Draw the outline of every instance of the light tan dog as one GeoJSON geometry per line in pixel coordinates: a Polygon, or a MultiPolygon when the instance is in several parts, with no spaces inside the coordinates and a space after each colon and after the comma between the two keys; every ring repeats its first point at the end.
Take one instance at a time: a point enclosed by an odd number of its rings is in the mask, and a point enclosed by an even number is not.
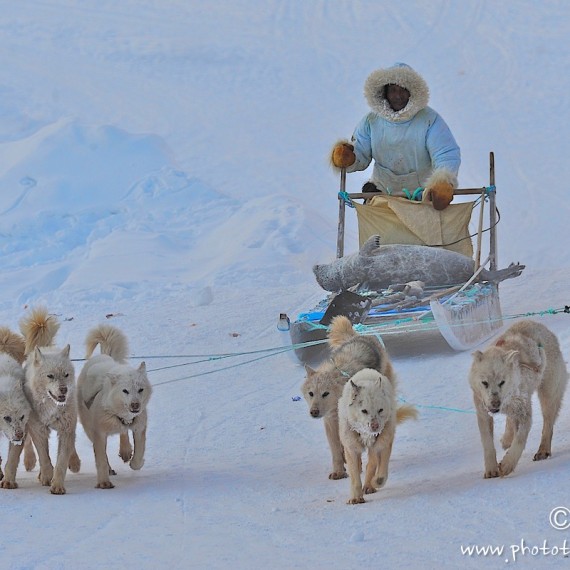
{"type": "Polygon", "coordinates": [[[108,476],[115,474],[109,463],[106,450],[108,435],[120,433],[120,443],[119,456],[135,470],[141,469],[144,463],[147,422],[147,405],[153,389],[147,377],[144,361],[137,369],[127,365],[128,351],[127,337],[118,329],[108,325],[100,325],[89,332],[86,341],[88,359],[78,378],[78,403],[80,420],[87,435],[93,444],[97,473],[97,483],[96,488],[109,489],[114,487],[108,476]],[[133,431],[134,453],[129,438],[128,431],[133,431]],[[93,352],[98,344],[102,354],[92,357],[93,352]]]}
{"type": "Polygon", "coordinates": [[[48,314],[46,308],[35,308],[29,315],[21,320],[20,328],[26,342],[26,352],[24,392],[32,408],[28,424],[29,431],[38,455],[40,466],[39,479],[42,485],[50,486],[50,493],[60,495],[66,493],[64,483],[68,466],[72,472],[78,472],[80,468],[80,461],[75,450],[77,411],[75,396],[75,376],[74,369],[69,357],[70,351],[69,345],[61,349],[52,345],[59,328],[59,324],[54,316],[48,314]],[[52,429],[58,433],[58,450],[55,470],[52,464],[49,453],[49,436],[52,429]]]}
{"type": "Polygon", "coordinates": [[[24,393],[23,385],[25,377],[22,365],[24,358],[25,343],[23,338],[4,327],[0,327],[0,429],[9,441],[8,458],[5,467],[5,474],[0,470],[1,481],[0,486],[5,489],[16,489],[18,486],[16,482],[16,473],[23,445],[26,438],[28,421],[31,411],[31,407],[24,393]]]}
{"type": "Polygon", "coordinates": [[[375,337],[359,335],[355,332],[349,319],[344,316],[337,316],[332,319],[328,337],[328,342],[332,350],[330,358],[324,362],[315,370],[306,365],[306,377],[301,389],[308,406],[312,418],[323,418],[326,435],[332,455],[332,470],[329,475],[330,479],[346,478],[345,459],[339,435],[338,412],[338,402],[348,378],[364,368],[373,368],[393,379],[394,374],[389,357],[384,347],[375,337]]]}
{"type": "Polygon", "coordinates": [[[417,412],[414,406],[410,405],[397,406],[395,381],[373,369],[364,369],[356,373],[345,385],[338,405],[339,413],[339,432],[345,455],[351,482],[351,494],[347,504],[356,504],[365,503],[364,494],[374,493],[386,484],[388,477],[388,468],[397,424],[409,419],[417,419],[417,412]],[[361,480],[362,455],[367,450],[368,459],[363,487],[361,480]]]}
{"type": "Polygon", "coordinates": [[[537,391],[542,410],[543,420],[542,438],[534,460],[547,459],[551,454],[553,427],[561,406],[568,379],[567,369],[556,337],[546,326],[530,320],[522,320],[514,324],[483,352],[479,351],[474,352],[469,378],[477,414],[477,418],[484,454],[485,478],[503,477],[513,472],[525,447],[532,420],[532,394],[537,391]],[[501,441],[503,448],[507,450],[502,460],[498,465],[493,439],[493,414],[502,413],[507,416],[505,432],[501,441]]]}

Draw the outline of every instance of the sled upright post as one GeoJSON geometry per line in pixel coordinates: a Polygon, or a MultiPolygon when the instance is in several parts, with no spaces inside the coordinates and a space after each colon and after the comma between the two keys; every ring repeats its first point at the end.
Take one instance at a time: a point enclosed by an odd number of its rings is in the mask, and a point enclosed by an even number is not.
{"type": "Polygon", "coordinates": [[[489,268],[493,271],[497,269],[498,262],[497,255],[497,235],[496,204],[495,180],[494,159],[494,154],[491,150],[490,155],[490,183],[489,202],[490,206],[489,221],[490,222],[489,239],[490,264],[489,268]]]}
{"type": "Polygon", "coordinates": [[[336,257],[339,259],[344,256],[344,241],[345,219],[345,209],[346,209],[344,196],[346,192],[346,168],[341,168],[340,181],[339,206],[337,241],[337,250],[336,257]]]}

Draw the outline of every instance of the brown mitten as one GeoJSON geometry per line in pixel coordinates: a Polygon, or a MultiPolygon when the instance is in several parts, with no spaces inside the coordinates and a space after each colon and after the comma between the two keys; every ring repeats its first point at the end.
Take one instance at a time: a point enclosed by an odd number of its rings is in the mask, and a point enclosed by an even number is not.
{"type": "Polygon", "coordinates": [[[330,159],[333,166],[337,168],[346,168],[352,165],[356,161],[356,157],[353,151],[355,147],[349,143],[344,141],[340,141],[334,146],[332,150],[330,159]]]}
{"type": "Polygon", "coordinates": [[[435,210],[443,210],[448,207],[452,200],[454,189],[451,183],[444,181],[439,181],[434,183],[431,187],[425,189],[422,198],[423,201],[431,201],[435,210]]]}

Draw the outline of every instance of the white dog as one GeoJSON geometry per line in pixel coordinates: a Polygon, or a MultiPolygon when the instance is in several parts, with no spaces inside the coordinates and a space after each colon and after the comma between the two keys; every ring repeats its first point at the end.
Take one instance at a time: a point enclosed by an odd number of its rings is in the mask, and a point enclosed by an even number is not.
{"type": "Polygon", "coordinates": [[[80,461],[75,450],[77,415],[75,396],[74,368],[69,358],[70,346],[60,349],[53,346],[53,342],[59,327],[58,321],[43,308],[36,308],[20,322],[20,327],[26,343],[26,354],[24,391],[32,409],[28,424],[29,431],[38,453],[40,465],[39,479],[42,485],[49,486],[52,494],[65,494],[64,482],[68,466],[72,472],[78,472],[80,468],[80,461]],[[58,433],[58,450],[55,471],[49,454],[49,436],[52,429],[58,433]]]}
{"type": "Polygon", "coordinates": [[[339,427],[340,439],[343,445],[351,484],[351,495],[347,504],[365,503],[364,494],[374,493],[386,484],[388,477],[388,467],[397,424],[408,419],[417,419],[417,412],[414,406],[409,405],[397,406],[395,381],[373,369],[364,369],[356,373],[345,385],[338,405],[339,427]],[[366,449],[368,460],[363,488],[361,481],[362,454],[366,449]]]}
{"type": "Polygon", "coordinates": [[[537,391],[542,410],[543,422],[542,438],[534,460],[547,459],[551,454],[553,427],[561,406],[568,379],[566,367],[556,336],[545,326],[530,320],[522,320],[513,325],[483,352],[475,351],[468,381],[472,389],[484,454],[485,478],[503,477],[513,472],[525,447],[532,420],[532,394],[537,391]],[[507,415],[505,432],[501,441],[503,448],[508,451],[498,465],[493,439],[494,416],[497,412],[507,415]]]}
{"type": "Polygon", "coordinates": [[[344,465],[345,459],[339,435],[338,410],[338,402],[348,378],[364,368],[373,368],[394,379],[394,373],[390,359],[384,347],[375,337],[360,335],[355,331],[349,319],[344,316],[336,316],[332,320],[328,336],[328,343],[331,349],[331,356],[315,370],[306,365],[306,377],[301,389],[309,408],[310,417],[323,418],[326,436],[332,454],[332,470],[329,475],[329,479],[338,479],[347,477],[344,465]]]}
{"type": "Polygon", "coordinates": [[[86,341],[88,359],[78,378],[78,403],[80,420],[86,433],[93,444],[97,473],[97,483],[96,488],[109,489],[114,487],[109,478],[109,474],[115,474],[109,463],[106,450],[108,435],[120,433],[120,443],[119,456],[135,470],[141,469],[144,463],[147,421],[147,406],[152,390],[151,385],[148,379],[144,362],[136,369],[126,364],[128,353],[127,337],[120,330],[109,325],[100,325],[89,332],[86,341]],[[133,431],[134,453],[128,435],[129,430],[133,431]],[[98,344],[102,354],[91,357],[98,344]]]}
{"type": "Polygon", "coordinates": [[[4,474],[0,471],[1,482],[0,487],[7,489],[17,489],[16,473],[22,448],[27,432],[27,425],[31,410],[31,407],[24,393],[23,387],[25,375],[21,364],[24,358],[25,343],[23,338],[4,327],[0,327],[0,429],[9,441],[9,451],[4,474]]]}

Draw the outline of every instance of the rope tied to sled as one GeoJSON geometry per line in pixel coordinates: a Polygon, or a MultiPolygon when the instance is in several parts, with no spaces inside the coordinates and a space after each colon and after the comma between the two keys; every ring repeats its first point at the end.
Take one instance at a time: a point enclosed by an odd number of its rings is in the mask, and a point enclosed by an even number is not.
{"type": "MultiPolygon", "coordinates": [[[[190,358],[199,359],[194,361],[151,369],[147,372],[153,372],[177,368],[201,363],[218,361],[228,358],[246,356],[256,356],[241,362],[218,368],[160,382],[152,383],[156,386],[174,383],[220,372],[225,371],[259,361],[266,358],[291,351],[327,343],[327,338],[306,342],[249,351],[215,354],[141,355],[129,357],[135,359],[148,360],[153,359],[190,358]]],[[[435,325],[430,326],[429,320],[419,323],[410,317],[391,321],[391,325],[397,324],[402,332],[411,332],[415,330],[438,330],[435,325]]],[[[383,331],[383,324],[370,325],[356,324],[353,328],[361,334],[376,336],[383,345],[382,334],[396,334],[397,330],[383,331]]],[[[532,316],[542,316],[563,313],[570,314],[570,304],[560,308],[550,308],[545,310],[512,315],[503,315],[502,319],[506,320],[532,316]]],[[[471,411],[441,406],[417,406],[428,408],[467,413],[472,413],[471,411]]],[[[321,329],[328,329],[323,325],[311,323],[312,327],[321,329]]],[[[86,359],[71,359],[75,362],[83,361],[86,359]]]]}
{"type": "Polygon", "coordinates": [[[425,188],[419,187],[413,191],[413,193],[408,190],[407,188],[403,188],[402,191],[405,194],[406,198],[412,201],[421,201],[424,189],[425,188]]]}
{"type": "Polygon", "coordinates": [[[338,196],[340,200],[341,200],[348,206],[352,208],[355,208],[354,204],[352,200],[349,196],[348,192],[342,190],[338,192],[338,196]]]}

